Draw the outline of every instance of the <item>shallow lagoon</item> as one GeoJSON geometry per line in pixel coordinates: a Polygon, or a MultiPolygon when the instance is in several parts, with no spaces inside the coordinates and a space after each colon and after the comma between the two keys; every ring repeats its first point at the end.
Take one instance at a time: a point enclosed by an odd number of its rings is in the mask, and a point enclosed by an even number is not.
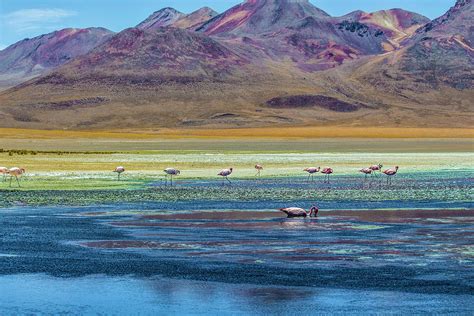
{"type": "Polygon", "coordinates": [[[473,310],[474,282],[474,216],[471,210],[388,210],[368,211],[340,210],[320,212],[320,217],[315,219],[287,219],[278,212],[268,209],[253,210],[246,207],[230,210],[219,209],[208,204],[209,210],[182,209],[178,204],[173,209],[157,204],[126,204],[82,207],[15,207],[1,210],[0,283],[3,313],[51,313],[59,311],[77,313],[170,313],[255,314],[333,313],[378,313],[393,310],[400,312],[430,312],[468,314],[473,310]]]}
{"type": "Polygon", "coordinates": [[[181,315],[193,314],[198,315],[261,315],[276,314],[280,315],[309,314],[372,314],[376,313],[391,314],[435,313],[442,314],[468,314],[472,312],[472,295],[462,295],[426,294],[386,291],[351,290],[332,288],[285,287],[277,286],[264,286],[244,284],[233,284],[171,279],[165,279],[157,277],[146,278],[94,276],[78,278],[57,278],[44,275],[11,275],[0,277],[0,287],[2,291],[2,314],[36,314],[40,313],[53,314],[131,314],[150,315],[154,314],[181,315]]]}
{"type": "MultiPolygon", "coordinates": [[[[24,180],[22,189],[10,189],[0,182],[0,285],[2,314],[61,312],[79,314],[164,313],[169,314],[198,313],[224,314],[365,313],[438,313],[471,314],[473,310],[474,281],[474,218],[472,156],[470,152],[430,153],[251,153],[230,152],[206,154],[191,151],[185,153],[167,152],[119,153],[111,155],[51,154],[18,157],[30,172],[24,180]],[[403,166],[391,186],[381,177],[365,181],[356,170],[370,161],[403,166]],[[316,200],[323,211],[318,219],[287,219],[275,209],[287,206],[307,207],[316,200]],[[317,178],[309,183],[301,169],[310,164],[331,165],[337,170],[329,185],[317,178]],[[185,171],[172,188],[164,186],[160,170],[169,165],[180,167],[185,171]],[[225,184],[215,176],[216,170],[229,165],[236,167],[232,185],[225,184]],[[108,169],[127,161],[131,167],[119,183],[108,169]],[[254,179],[253,162],[263,163],[266,167],[262,178],[254,179]]],[[[10,158],[2,154],[0,164],[8,164],[10,158]]]]}

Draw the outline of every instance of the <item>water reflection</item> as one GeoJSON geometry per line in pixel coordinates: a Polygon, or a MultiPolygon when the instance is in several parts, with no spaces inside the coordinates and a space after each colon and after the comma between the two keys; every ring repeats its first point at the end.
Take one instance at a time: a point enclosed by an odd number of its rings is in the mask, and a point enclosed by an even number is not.
{"type": "Polygon", "coordinates": [[[362,291],[338,289],[260,286],[241,284],[230,284],[156,278],[141,279],[128,277],[116,278],[101,276],[93,276],[81,278],[55,278],[44,275],[29,275],[13,275],[0,277],[0,291],[2,295],[2,303],[0,307],[2,314],[48,313],[83,314],[153,314],[157,313],[176,314],[236,315],[241,314],[270,314],[288,315],[298,313],[304,314],[349,312],[353,314],[358,313],[385,312],[395,307],[399,313],[434,312],[440,313],[447,312],[468,313],[474,306],[471,295],[434,295],[406,293],[390,291],[362,291]]]}

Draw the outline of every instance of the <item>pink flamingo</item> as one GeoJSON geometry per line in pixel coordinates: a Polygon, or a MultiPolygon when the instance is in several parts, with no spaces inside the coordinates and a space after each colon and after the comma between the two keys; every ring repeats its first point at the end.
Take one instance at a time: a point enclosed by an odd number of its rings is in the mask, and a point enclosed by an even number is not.
{"type": "Polygon", "coordinates": [[[328,183],[329,183],[329,175],[333,173],[333,169],[328,167],[325,168],[320,172],[326,175],[326,179],[328,179],[324,181],[328,183]]]}
{"type": "Polygon", "coordinates": [[[6,167],[0,167],[0,174],[3,174],[3,182],[7,181],[6,180],[6,177],[8,173],[8,168],[6,167]]]}
{"type": "Polygon", "coordinates": [[[18,177],[20,177],[27,171],[23,168],[14,167],[8,170],[8,174],[10,175],[10,188],[11,186],[12,178],[15,177],[18,184],[18,187],[21,187],[18,177]]]}
{"type": "Polygon", "coordinates": [[[314,173],[316,173],[320,171],[320,167],[308,167],[310,168],[306,168],[302,171],[308,172],[308,178],[307,180],[309,181],[311,177],[312,182],[314,179],[314,173]]]}
{"type": "Polygon", "coordinates": [[[165,185],[166,187],[168,176],[169,174],[170,178],[170,183],[172,187],[172,183],[173,175],[178,175],[180,174],[180,170],[173,168],[167,168],[163,171],[166,173],[165,181],[165,185]]]}
{"type": "Polygon", "coordinates": [[[370,173],[371,175],[373,170],[370,168],[365,168],[361,169],[358,171],[365,174],[365,180],[366,180],[368,175],[369,175],[370,173]]]}
{"type": "Polygon", "coordinates": [[[118,168],[117,166],[113,172],[115,172],[119,175],[118,176],[117,180],[120,181],[120,179],[121,173],[125,172],[125,168],[121,166],[118,166],[118,168]]]}
{"type": "Polygon", "coordinates": [[[377,164],[379,165],[373,165],[368,168],[371,169],[373,171],[372,175],[377,176],[376,171],[382,172],[382,169],[383,165],[381,164],[377,164]]]}
{"type": "Polygon", "coordinates": [[[220,171],[217,175],[224,177],[229,183],[233,183],[228,179],[228,176],[232,174],[233,170],[233,168],[228,168],[230,169],[224,169],[220,171]]]}
{"type": "Polygon", "coordinates": [[[264,169],[262,165],[258,164],[257,165],[256,163],[255,168],[257,171],[256,175],[254,176],[260,176],[261,174],[261,170],[262,170],[264,169]]]}
{"type": "Polygon", "coordinates": [[[396,165],[394,169],[388,169],[382,172],[386,175],[387,175],[387,184],[389,184],[389,180],[391,185],[392,181],[392,179],[391,178],[397,174],[399,167],[397,166],[396,165]]]}
{"type": "Polygon", "coordinates": [[[309,211],[303,210],[305,209],[294,207],[282,208],[279,210],[283,212],[288,215],[287,216],[288,218],[301,217],[310,217],[312,216],[317,217],[317,214],[319,210],[317,206],[313,205],[310,209],[309,211]]]}

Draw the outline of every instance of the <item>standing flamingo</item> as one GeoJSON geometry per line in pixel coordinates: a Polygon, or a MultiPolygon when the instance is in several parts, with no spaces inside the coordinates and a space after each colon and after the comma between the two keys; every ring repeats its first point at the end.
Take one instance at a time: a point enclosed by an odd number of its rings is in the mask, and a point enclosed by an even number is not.
{"type": "Polygon", "coordinates": [[[10,186],[11,188],[12,178],[15,177],[18,184],[18,187],[21,187],[18,177],[20,177],[27,171],[23,168],[14,167],[8,170],[8,174],[10,175],[10,186]]]}
{"type": "Polygon", "coordinates": [[[178,175],[180,174],[180,170],[173,168],[168,168],[163,171],[166,173],[165,181],[165,185],[167,185],[168,174],[170,177],[170,183],[172,187],[173,181],[172,183],[173,177],[173,175],[178,175]]]}
{"type": "Polygon", "coordinates": [[[364,168],[362,169],[361,169],[358,171],[365,174],[365,180],[367,180],[367,177],[370,173],[371,175],[373,170],[370,168],[364,168]]]}
{"type": "Polygon", "coordinates": [[[387,184],[392,183],[392,179],[391,178],[397,174],[399,167],[397,166],[396,165],[394,169],[388,169],[382,172],[386,175],[387,175],[387,184]]]}
{"type": "Polygon", "coordinates": [[[6,180],[6,177],[8,173],[8,168],[6,167],[0,167],[0,174],[3,174],[3,182],[7,181],[6,180]]]}
{"type": "Polygon", "coordinates": [[[256,163],[255,168],[257,171],[256,175],[254,176],[260,176],[261,174],[261,170],[262,170],[264,169],[262,165],[258,164],[257,165],[256,163]]]}
{"type": "Polygon", "coordinates": [[[320,172],[326,175],[326,179],[325,182],[329,183],[329,175],[333,173],[333,169],[328,167],[325,168],[320,172]]]}
{"type": "Polygon", "coordinates": [[[319,210],[317,206],[313,205],[308,212],[304,209],[295,207],[282,208],[279,210],[283,212],[288,215],[287,216],[288,218],[301,217],[310,217],[312,216],[317,217],[317,214],[319,210]]]}
{"type": "Polygon", "coordinates": [[[125,168],[121,166],[118,166],[118,168],[117,166],[113,172],[115,172],[119,175],[118,176],[117,180],[120,181],[120,179],[121,173],[125,172],[125,168]]]}
{"type": "Polygon", "coordinates": [[[217,175],[224,177],[229,183],[233,183],[228,179],[228,176],[232,174],[233,170],[233,168],[228,168],[230,169],[224,169],[220,171],[217,175]]]}
{"type": "Polygon", "coordinates": [[[383,165],[381,164],[376,164],[378,165],[373,165],[368,168],[371,169],[373,171],[372,175],[377,176],[377,175],[376,171],[382,172],[383,165]]]}
{"type": "Polygon", "coordinates": [[[310,168],[306,168],[302,171],[304,171],[308,173],[308,178],[307,180],[309,181],[311,177],[312,182],[314,179],[314,173],[316,173],[320,171],[320,167],[308,167],[310,168]]]}

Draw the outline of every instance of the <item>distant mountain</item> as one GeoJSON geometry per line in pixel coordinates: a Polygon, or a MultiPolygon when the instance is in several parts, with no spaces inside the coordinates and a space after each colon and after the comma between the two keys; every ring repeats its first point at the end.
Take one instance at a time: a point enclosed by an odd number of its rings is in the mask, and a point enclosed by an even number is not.
{"type": "Polygon", "coordinates": [[[201,27],[205,23],[211,19],[218,15],[218,13],[210,8],[206,7],[197,10],[189,14],[182,17],[173,23],[172,22],[171,26],[184,29],[195,30],[201,27]]]}
{"type": "Polygon", "coordinates": [[[104,28],[97,28],[77,29],[69,28],[43,35],[30,39],[25,39],[6,48],[0,52],[0,88],[5,87],[9,87],[26,80],[43,74],[50,70],[62,65],[76,57],[84,54],[109,39],[114,33],[104,28]]]}
{"type": "Polygon", "coordinates": [[[243,3],[234,7],[215,17],[203,25],[203,26],[197,30],[209,35],[237,35],[260,34],[274,31],[293,24],[297,21],[306,17],[311,16],[318,18],[325,18],[330,16],[327,13],[314,6],[307,0],[248,0],[243,3]]]}
{"type": "Polygon", "coordinates": [[[202,34],[176,28],[160,28],[156,30],[145,30],[137,28],[129,28],[115,35],[106,42],[90,52],[76,59],[50,75],[44,77],[39,81],[58,80],[59,76],[67,80],[85,80],[90,81],[93,77],[100,84],[100,77],[121,83],[128,76],[136,78],[148,78],[152,76],[158,76],[163,80],[180,76],[187,77],[222,77],[229,69],[246,62],[224,45],[202,34]]]}
{"type": "MultiPolygon", "coordinates": [[[[355,11],[335,19],[341,22],[354,23],[358,23],[376,28],[383,32],[386,37],[390,40],[390,46],[386,45],[384,48],[388,51],[399,47],[401,42],[414,34],[416,30],[431,21],[426,17],[419,14],[401,9],[391,9],[389,10],[384,10],[371,13],[367,13],[362,11],[355,11]]],[[[354,29],[358,25],[353,25],[354,29]]]]}
{"type": "Polygon", "coordinates": [[[466,37],[466,38],[470,43],[474,42],[474,34],[472,18],[474,12],[472,0],[457,0],[454,6],[447,11],[444,15],[426,24],[426,26],[418,31],[418,36],[424,36],[424,34],[428,33],[432,36],[445,37],[450,34],[458,34],[466,37]]]}
{"type": "Polygon", "coordinates": [[[172,25],[174,23],[185,16],[185,14],[176,10],[172,8],[167,7],[157,11],[152,14],[146,19],[135,27],[139,28],[137,29],[151,30],[172,25]]]}
{"type": "Polygon", "coordinates": [[[473,88],[474,58],[474,28],[473,24],[474,18],[474,8],[471,0],[458,0],[455,5],[444,15],[428,23],[417,30],[413,37],[407,39],[402,43],[404,47],[392,56],[387,56],[384,61],[380,61],[380,70],[374,70],[373,81],[382,84],[395,85],[404,90],[408,85],[416,86],[420,89],[432,89],[444,85],[459,89],[466,89],[473,88]],[[385,80],[380,80],[380,74],[385,74],[385,80]]]}
{"type": "MultiPolygon", "coordinates": [[[[398,9],[367,13],[359,10],[341,17],[331,17],[305,0],[249,0],[220,14],[206,7],[187,15],[170,8],[158,11],[137,26],[107,37],[92,48],[67,62],[50,69],[39,77],[0,93],[0,123],[10,127],[87,129],[106,128],[214,127],[299,126],[304,125],[468,127],[472,125],[473,105],[473,17],[472,0],[460,0],[444,16],[432,21],[418,14],[398,9]]],[[[24,56],[37,50],[27,47],[24,56]]],[[[3,58],[13,60],[11,50],[3,58]]]]}

